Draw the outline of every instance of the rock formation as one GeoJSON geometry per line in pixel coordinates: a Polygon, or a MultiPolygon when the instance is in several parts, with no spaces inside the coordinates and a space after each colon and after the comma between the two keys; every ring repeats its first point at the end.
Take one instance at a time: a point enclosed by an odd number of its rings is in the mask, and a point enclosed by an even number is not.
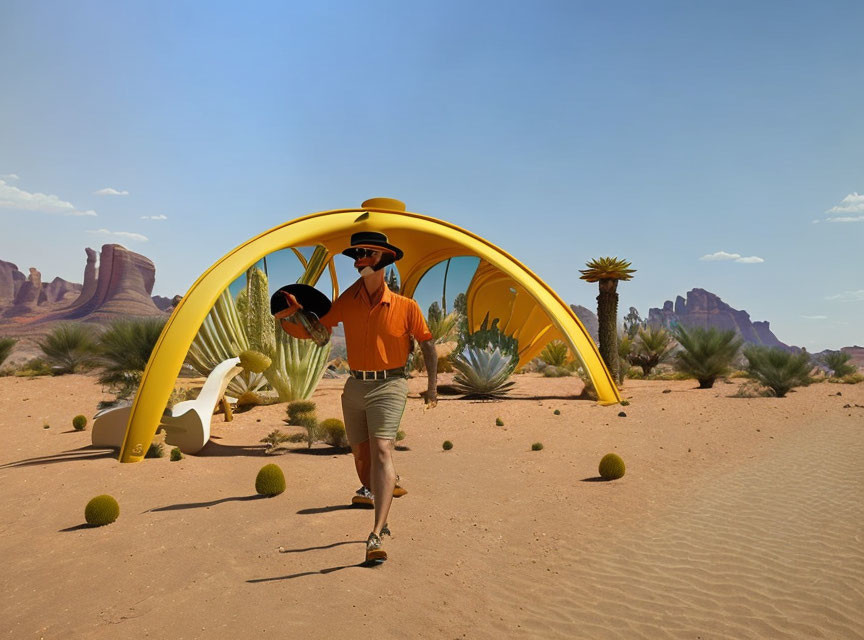
{"type": "Polygon", "coordinates": [[[41,273],[36,268],[30,268],[29,272],[29,276],[20,286],[15,296],[11,307],[7,308],[4,312],[4,317],[10,317],[29,314],[36,310],[42,291],[41,273]]]}
{"type": "Polygon", "coordinates": [[[18,269],[17,265],[4,261],[0,261],[0,306],[5,307],[13,304],[19,290],[26,278],[18,269]]]}
{"type": "Polygon", "coordinates": [[[577,316],[596,344],[598,341],[599,323],[596,314],[583,306],[570,304],[570,307],[577,316]]]}
{"type": "Polygon", "coordinates": [[[699,288],[688,291],[686,300],[679,295],[674,302],[666,301],[662,308],[651,308],[647,319],[648,324],[670,328],[679,323],[685,327],[715,328],[722,330],[735,330],[746,343],[771,347],[790,348],[779,340],[770,329],[769,322],[765,321],[752,322],[749,315],[746,311],[734,309],[715,294],[699,288]]]}

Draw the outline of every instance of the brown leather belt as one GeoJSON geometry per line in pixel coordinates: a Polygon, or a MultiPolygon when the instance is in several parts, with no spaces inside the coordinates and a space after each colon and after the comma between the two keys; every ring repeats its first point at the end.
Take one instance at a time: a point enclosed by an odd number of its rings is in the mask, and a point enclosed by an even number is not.
{"type": "Polygon", "coordinates": [[[365,380],[382,380],[397,377],[405,377],[405,371],[403,367],[386,370],[349,370],[350,375],[356,379],[365,380]]]}

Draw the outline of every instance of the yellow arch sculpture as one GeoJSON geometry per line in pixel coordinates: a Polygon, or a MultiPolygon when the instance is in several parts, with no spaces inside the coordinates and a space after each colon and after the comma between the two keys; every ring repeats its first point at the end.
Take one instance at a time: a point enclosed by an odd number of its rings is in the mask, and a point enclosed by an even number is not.
{"type": "Polygon", "coordinates": [[[163,411],[190,346],[202,323],[224,289],[249,267],[270,253],[286,248],[313,244],[325,246],[331,256],[337,255],[350,244],[350,234],[365,230],[375,230],[387,234],[391,242],[404,250],[405,256],[398,264],[404,295],[412,296],[423,275],[435,264],[456,256],[477,256],[482,260],[467,293],[469,324],[476,330],[487,311],[500,319],[499,327],[518,337],[520,362],[530,360],[552,339],[562,339],[580,360],[594,385],[601,405],[621,402],[618,390],[587,331],[567,304],[539,278],[512,256],[485,240],[452,224],[423,215],[407,212],[399,201],[381,198],[364,202],[361,209],[339,209],[311,214],[285,223],[248,240],[225,255],[199,277],[174,310],[159,338],[144,373],[133,404],[120,456],[120,462],[137,462],[142,460],[156,432],[163,411]]]}

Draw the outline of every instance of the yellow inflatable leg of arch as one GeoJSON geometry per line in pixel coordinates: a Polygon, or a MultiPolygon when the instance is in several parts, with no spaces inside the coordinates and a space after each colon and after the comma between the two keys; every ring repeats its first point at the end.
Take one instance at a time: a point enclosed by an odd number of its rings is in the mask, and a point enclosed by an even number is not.
{"type": "MultiPolygon", "coordinates": [[[[423,274],[442,258],[464,255],[480,257],[485,269],[505,275],[507,287],[516,289],[519,305],[513,309],[521,314],[524,305],[539,307],[543,314],[534,314],[529,326],[520,330],[520,360],[542,350],[544,334],[552,338],[557,330],[580,358],[597,391],[600,404],[620,402],[618,391],[593,342],[571,309],[540,279],[513,257],[480,237],[444,221],[394,208],[383,201],[372,208],[335,210],[316,213],[282,224],[245,242],[220,259],[198,278],[174,310],[159,338],[144,373],[134,401],[120,457],[121,462],[136,462],[142,460],[155,434],[159,421],[189,348],[201,325],[221,292],[251,265],[270,253],[286,248],[313,244],[324,245],[333,256],[349,246],[351,233],[372,229],[387,234],[391,242],[404,250],[405,256],[399,263],[404,295],[411,295],[423,274]],[[523,341],[529,348],[522,350],[523,341]]],[[[478,286],[475,307],[481,309],[484,298],[493,309],[497,303],[478,286]]]]}

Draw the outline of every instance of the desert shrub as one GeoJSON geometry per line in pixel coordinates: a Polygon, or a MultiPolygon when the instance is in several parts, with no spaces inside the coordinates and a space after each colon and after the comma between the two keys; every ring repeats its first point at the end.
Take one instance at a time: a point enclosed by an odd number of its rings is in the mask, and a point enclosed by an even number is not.
{"type": "Polygon", "coordinates": [[[329,418],[321,422],[318,426],[319,433],[324,441],[334,447],[344,448],[348,446],[346,430],[343,421],[336,418],[329,418]]]}
{"type": "Polygon", "coordinates": [[[262,373],[271,366],[272,362],[271,358],[266,355],[254,350],[245,350],[239,354],[240,364],[244,369],[253,373],[262,373]]]}
{"type": "Polygon", "coordinates": [[[445,440],[442,445],[443,450],[448,451],[452,449],[453,448],[453,444],[450,440],[445,440]]]}
{"type": "Polygon", "coordinates": [[[730,396],[736,398],[753,398],[774,396],[773,391],[763,386],[756,380],[749,380],[739,385],[739,386],[735,393],[730,396]]]}
{"type": "Polygon", "coordinates": [[[563,367],[568,360],[568,347],[563,341],[555,340],[546,345],[539,356],[545,364],[555,367],[563,367]]]}
{"type": "Polygon", "coordinates": [[[621,457],[614,453],[609,453],[602,458],[599,464],[598,470],[601,477],[606,480],[612,480],[621,478],[625,473],[625,465],[621,457]]]}
{"type": "Polygon", "coordinates": [[[42,340],[38,344],[53,372],[59,374],[73,373],[91,368],[95,362],[95,354],[96,344],[92,328],[79,324],[65,323],[57,326],[42,340]]]}
{"type": "Polygon", "coordinates": [[[640,368],[636,367],[629,367],[625,373],[625,377],[631,379],[644,379],[645,376],[640,368]]]}
{"type": "Polygon", "coordinates": [[[536,442],[531,445],[531,450],[534,451],[539,451],[543,449],[543,444],[540,442],[536,442]]]}
{"type": "Polygon", "coordinates": [[[744,370],[737,369],[729,373],[727,377],[731,379],[750,378],[750,374],[748,371],[744,370]]]}
{"type": "Polygon", "coordinates": [[[78,414],[72,420],[72,425],[75,430],[78,431],[84,430],[87,424],[87,418],[83,415],[78,414]]]}
{"type": "Polygon", "coordinates": [[[721,331],[714,328],[707,329],[697,328],[686,329],[680,324],[676,329],[674,336],[683,349],[677,355],[676,366],[680,372],[696,378],[699,383],[699,388],[712,388],[717,378],[727,373],[742,343],[733,330],[721,331]]]}
{"type": "Polygon", "coordinates": [[[554,416],[555,414],[556,416],[561,414],[561,411],[559,409],[555,409],[553,412],[554,416]]]}
{"type": "Polygon", "coordinates": [[[17,340],[12,338],[8,338],[0,337],[0,365],[2,365],[9,355],[17,342],[17,340]]]}
{"type": "Polygon", "coordinates": [[[145,458],[160,458],[164,457],[164,447],[162,443],[153,442],[150,445],[145,455],[145,458]]]}
{"type": "Polygon", "coordinates": [[[563,366],[547,365],[543,370],[543,376],[549,378],[568,377],[572,376],[572,372],[564,367],[563,366]]]}
{"type": "Polygon", "coordinates": [[[271,463],[264,466],[260,469],[256,477],[255,484],[255,489],[258,494],[270,497],[278,495],[285,491],[286,485],[284,474],[279,466],[271,463]]]}
{"type": "Polygon", "coordinates": [[[682,380],[686,380],[695,378],[695,375],[682,371],[671,371],[662,373],[652,374],[644,379],[652,380],[671,381],[682,380]]]}
{"type": "Polygon", "coordinates": [[[749,362],[749,371],[753,378],[766,387],[771,389],[776,397],[784,397],[793,387],[809,385],[809,372],[811,368],[809,353],[805,352],[794,354],[778,348],[752,347],[745,349],[744,353],[749,362]]]}
{"type": "Polygon", "coordinates": [[[268,445],[265,451],[266,454],[273,454],[283,447],[280,446],[286,442],[292,442],[303,441],[307,438],[305,434],[291,434],[300,438],[292,440],[290,435],[287,434],[278,429],[275,429],[259,441],[268,445]]]}
{"type": "MultiPolygon", "coordinates": [[[[833,377],[841,378],[847,375],[854,374],[858,369],[850,362],[851,358],[851,354],[840,351],[835,352],[829,352],[821,358],[822,362],[830,371],[833,377]]],[[[0,363],[2,363],[2,357],[0,357],[0,363]]]]}
{"type": "Polygon", "coordinates": [[[119,505],[114,497],[107,495],[100,495],[91,499],[87,504],[85,508],[85,521],[92,526],[103,526],[114,522],[119,516],[119,505]]]}
{"type": "Polygon", "coordinates": [[[499,416],[495,421],[496,426],[504,426],[504,422],[503,421],[499,416]]]}
{"type": "Polygon", "coordinates": [[[301,414],[315,413],[316,407],[316,402],[305,400],[299,400],[288,403],[286,411],[287,412],[290,424],[296,424],[295,419],[301,414]]]}
{"type": "Polygon", "coordinates": [[[307,433],[303,432],[293,433],[288,435],[285,441],[287,442],[294,443],[306,442],[308,438],[307,433]]]}
{"type": "Polygon", "coordinates": [[[140,319],[124,319],[113,322],[99,337],[97,348],[102,371],[99,377],[99,382],[108,386],[118,399],[128,398],[135,393],[147,364],[164,327],[166,320],[162,318],[144,318],[140,319]]]}
{"type": "Polygon", "coordinates": [[[308,413],[301,413],[296,416],[294,420],[295,425],[304,427],[306,430],[306,441],[310,449],[312,444],[320,438],[319,424],[315,413],[310,412],[308,413]]]}
{"type": "Polygon", "coordinates": [[[630,364],[640,367],[644,376],[648,376],[655,367],[669,358],[676,345],[672,335],[662,327],[648,327],[639,329],[631,351],[627,359],[630,364]]]}
{"type": "Polygon", "coordinates": [[[170,452],[170,460],[172,462],[181,460],[184,457],[181,451],[178,447],[173,447],[170,452]]]}
{"type": "Polygon", "coordinates": [[[515,356],[503,353],[499,348],[479,348],[468,346],[458,354],[451,354],[451,363],[457,372],[454,376],[454,383],[467,394],[477,397],[500,397],[508,392],[515,382],[508,380],[513,372],[517,361],[515,356]]]}
{"type": "Polygon", "coordinates": [[[831,377],[827,379],[827,383],[838,384],[856,384],[864,380],[864,376],[860,373],[854,373],[842,377],[842,378],[831,377]]]}
{"type": "Polygon", "coordinates": [[[52,369],[42,358],[33,358],[22,365],[13,371],[13,375],[17,377],[32,377],[50,375],[52,374],[52,369]]]}

